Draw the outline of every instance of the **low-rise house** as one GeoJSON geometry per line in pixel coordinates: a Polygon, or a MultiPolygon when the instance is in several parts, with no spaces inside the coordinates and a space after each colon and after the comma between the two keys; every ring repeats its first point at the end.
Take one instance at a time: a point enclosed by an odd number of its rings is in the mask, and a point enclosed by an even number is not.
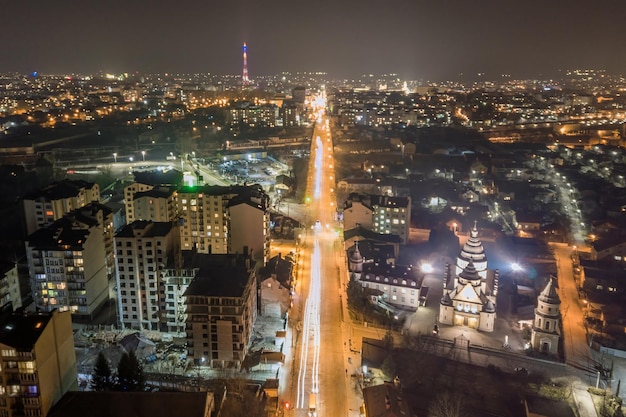
{"type": "Polygon", "coordinates": [[[419,301],[420,289],[423,277],[418,272],[417,268],[409,266],[372,264],[362,264],[362,273],[354,272],[355,276],[359,281],[363,288],[374,290],[382,302],[390,304],[395,307],[402,308],[414,311],[418,309],[419,301]]]}
{"type": "Polygon", "coordinates": [[[363,388],[363,397],[365,412],[365,416],[376,417],[395,417],[412,416],[411,411],[405,398],[402,394],[402,390],[398,378],[393,383],[386,381],[382,384],[363,388]]]}
{"type": "Polygon", "coordinates": [[[391,234],[386,234],[376,233],[359,225],[350,229],[344,229],[344,245],[347,249],[351,247],[358,241],[368,240],[377,243],[375,244],[389,245],[393,247],[394,258],[398,257],[401,240],[399,236],[391,234]]]}
{"type": "Polygon", "coordinates": [[[289,289],[283,286],[278,280],[273,277],[269,277],[261,282],[259,286],[259,300],[260,314],[266,317],[283,318],[288,310],[291,302],[291,297],[289,289]]]}
{"type": "Polygon", "coordinates": [[[626,261],[626,236],[616,234],[612,234],[594,241],[591,245],[590,259],[595,260],[599,260],[608,259],[620,261],[626,261]]]}
{"type": "Polygon", "coordinates": [[[606,261],[595,261],[580,259],[581,275],[581,286],[587,294],[607,294],[613,296],[624,293],[626,289],[626,268],[624,263],[605,260],[606,261]]]}

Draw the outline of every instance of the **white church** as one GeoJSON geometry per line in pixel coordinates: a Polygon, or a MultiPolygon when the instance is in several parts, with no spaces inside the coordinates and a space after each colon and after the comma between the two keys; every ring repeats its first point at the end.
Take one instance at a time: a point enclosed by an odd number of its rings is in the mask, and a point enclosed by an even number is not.
{"type": "Polygon", "coordinates": [[[487,260],[482,243],[478,237],[478,231],[475,224],[469,237],[458,256],[454,268],[447,264],[444,280],[443,296],[440,302],[439,323],[457,326],[465,326],[487,332],[493,332],[496,318],[496,300],[498,285],[498,270],[488,270],[487,260]]]}

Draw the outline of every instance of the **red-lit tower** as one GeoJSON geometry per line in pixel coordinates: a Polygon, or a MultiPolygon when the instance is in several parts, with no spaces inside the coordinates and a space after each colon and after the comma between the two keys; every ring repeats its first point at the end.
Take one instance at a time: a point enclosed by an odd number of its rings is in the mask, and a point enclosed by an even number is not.
{"type": "Polygon", "coordinates": [[[244,84],[248,84],[249,82],[248,72],[247,63],[247,46],[245,42],[243,45],[243,64],[242,83],[244,84]]]}

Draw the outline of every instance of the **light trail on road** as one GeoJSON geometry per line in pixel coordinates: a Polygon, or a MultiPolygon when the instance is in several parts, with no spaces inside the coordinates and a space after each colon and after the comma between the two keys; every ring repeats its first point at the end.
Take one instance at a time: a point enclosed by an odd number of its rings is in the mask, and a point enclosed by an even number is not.
{"type": "MultiPolygon", "coordinates": [[[[332,192],[328,192],[332,187],[328,181],[332,179],[332,160],[328,163],[321,135],[324,130],[324,106],[317,109],[318,117],[318,122],[314,130],[311,153],[312,159],[310,167],[314,172],[309,178],[312,182],[307,190],[312,190],[310,213],[316,224],[312,228],[313,236],[311,236],[309,286],[302,317],[302,335],[299,354],[299,365],[295,404],[295,409],[315,409],[319,416],[319,406],[325,403],[320,394],[320,354],[322,347],[321,331],[322,309],[327,307],[322,305],[322,287],[323,271],[328,271],[328,259],[323,259],[322,250],[327,250],[328,242],[335,239],[335,235],[329,231],[330,221],[333,217],[332,212],[328,210],[329,205],[334,211],[334,205],[332,201],[332,192]]],[[[326,381],[321,385],[328,384],[327,368],[322,367],[324,374],[322,379],[326,381]]],[[[325,336],[324,342],[326,346],[327,341],[325,336]]],[[[332,158],[330,151],[328,156],[332,158]]]]}
{"type": "Polygon", "coordinates": [[[320,333],[320,313],[321,291],[321,279],[320,266],[321,258],[319,242],[316,236],[311,259],[311,271],[309,295],[306,302],[304,317],[302,348],[300,352],[300,364],[299,368],[298,381],[296,405],[297,408],[307,408],[305,401],[307,388],[306,383],[308,378],[307,375],[310,371],[311,385],[310,392],[315,393],[319,392],[319,377],[320,333]],[[312,346],[313,353],[312,362],[309,370],[309,352],[312,346]]]}
{"type": "Polygon", "coordinates": [[[315,164],[314,164],[316,172],[314,193],[314,199],[316,200],[320,199],[321,195],[322,178],[323,166],[322,167],[323,161],[322,142],[320,136],[316,136],[316,141],[315,164]]]}

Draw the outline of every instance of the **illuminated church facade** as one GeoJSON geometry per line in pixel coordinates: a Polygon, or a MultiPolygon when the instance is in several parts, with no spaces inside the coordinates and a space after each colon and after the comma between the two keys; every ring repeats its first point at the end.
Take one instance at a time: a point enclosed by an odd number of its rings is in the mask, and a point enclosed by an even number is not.
{"type": "Polygon", "coordinates": [[[463,246],[460,253],[457,257],[455,265],[447,265],[445,270],[443,296],[440,302],[440,308],[438,322],[445,325],[464,326],[486,332],[493,332],[496,318],[496,300],[498,285],[498,270],[488,270],[488,264],[482,243],[478,237],[478,231],[475,224],[467,241],[463,246]]]}

